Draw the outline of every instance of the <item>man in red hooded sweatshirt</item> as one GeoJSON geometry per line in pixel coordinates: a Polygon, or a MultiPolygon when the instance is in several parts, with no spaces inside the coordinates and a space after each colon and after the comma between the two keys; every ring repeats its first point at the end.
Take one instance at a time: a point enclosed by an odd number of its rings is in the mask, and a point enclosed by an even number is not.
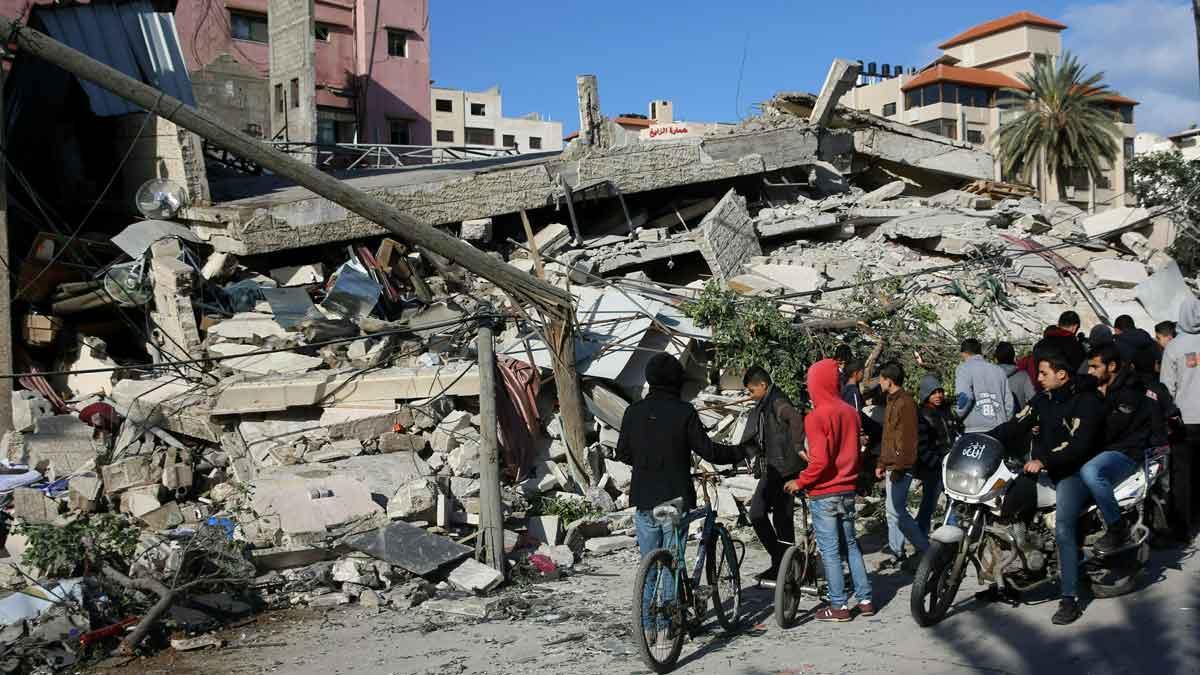
{"type": "Polygon", "coordinates": [[[870,616],[876,611],[871,601],[871,587],[863,557],[857,543],[855,531],[855,491],[859,469],[859,444],[860,422],[858,412],[843,401],[840,395],[838,363],[832,359],[825,359],[811,366],[807,375],[808,391],[814,407],[805,420],[805,433],[808,446],[809,464],[798,477],[785,485],[785,490],[791,494],[807,489],[816,542],[824,565],[829,591],[829,604],[814,617],[821,621],[846,622],[853,618],[845,588],[841,548],[846,549],[859,615],[870,616]]]}

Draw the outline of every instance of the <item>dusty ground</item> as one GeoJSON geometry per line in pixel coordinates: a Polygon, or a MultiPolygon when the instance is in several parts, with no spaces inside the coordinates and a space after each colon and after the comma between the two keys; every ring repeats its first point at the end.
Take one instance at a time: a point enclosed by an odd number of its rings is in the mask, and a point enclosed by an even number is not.
{"type": "MultiPolygon", "coordinates": [[[[774,624],[771,592],[749,586],[743,597],[750,628],[739,634],[725,637],[715,628],[686,645],[677,673],[801,674],[816,673],[1015,673],[1063,671],[1074,673],[1195,673],[1200,659],[1200,558],[1193,547],[1155,551],[1140,590],[1121,599],[1091,601],[1079,623],[1064,628],[1049,623],[1057,604],[1053,590],[1035,594],[1023,606],[981,605],[971,597],[978,588],[969,577],[950,616],[935,628],[919,629],[908,615],[910,577],[898,572],[872,574],[879,615],[845,624],[803,623],[786,631],[774,624]]],[[[370,609],[354,606],[325,610],[295,610],[261,615],[256,623],[222,633],[228,645],[222,649],[185,653],[167,651],[151,659],[111,663],[109,669],[147,673],[429,674],[486,673],[495,675],[524,673],[605,674],[649,672],[635,655],[626,627],[637,552],[629,550],[586,561],[572,577],[508,592],[524,617],[482,621],[419,608],[412,610],[370,609]]],[[[765,553],[751,545],[742,572],[746,578],[765,566],[765,553]]],[[[880,556],[868,554],[868,568],[874,570],[880,556]]],[[[736,536],[753,539],[747,528],[736,536]]]]}

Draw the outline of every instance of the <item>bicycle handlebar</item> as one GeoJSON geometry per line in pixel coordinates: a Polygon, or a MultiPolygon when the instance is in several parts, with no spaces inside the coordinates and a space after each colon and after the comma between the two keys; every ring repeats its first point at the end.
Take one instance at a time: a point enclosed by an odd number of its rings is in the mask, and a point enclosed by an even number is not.
{"type": "Polygon", "coordinates": [[[741,470],[736,469],[731,469],[708,472],[694,472],[690,475],[694,478],[699,478],[730,477],[738,475],[749,475],[749,472],[741,470]]]}

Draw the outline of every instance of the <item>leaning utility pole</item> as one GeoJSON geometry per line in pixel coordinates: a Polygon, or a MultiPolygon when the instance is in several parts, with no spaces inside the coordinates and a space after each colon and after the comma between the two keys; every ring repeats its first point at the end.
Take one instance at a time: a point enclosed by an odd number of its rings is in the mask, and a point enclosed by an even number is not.
{"type": "Polygon", "coordinates": [[[480,536],[485,562],[507,578],[504,545],[503,509],[501,494],[501,460],[498,443],[495,362],[493,343],[492,316],[483,316],[478,326],[477,349],[480,391],[479,407],[480,427],[480,536]]]}
{"type": "Polygon", "coordinates": [[[509,293],[518,302],[529,302],[541,312],[550,334],[567,337],[552,342],[564,345],[562,352],[554,355],[554,371],[573,476],[583,487],[590,484],[582,403],[574,355],[574,299],[569,293],[495,259],[473,247],[430,226],[421,223],[385,202],[226,126],[206,112],[197,110],[153,87],[128,76],[17,21],[0,16],[0,34],[7,35],[23,51],[58,66],[196,134],[215,145],[274,172],[380,226],[415,247],[423,247],[457,263],[509,293]]]}
{"type": "MultiPolygon", "coordinates": [[[[0,372],[13,373],[13,321],[11,280],[16,273],[9,253],[8,234],[6,174],[4,162],[0,162],[0,261],[3,261],[4,268],[0,273],[0,372]]],[[[0,387],[0,434],[12,431],[13,415],[12,400],[14,389],[12,380],[5,380],[0,387]]],[[[5,79],[2,69],[0,69],[0,146],[4,147],[4,112],[2,95],[5,79]]]]}

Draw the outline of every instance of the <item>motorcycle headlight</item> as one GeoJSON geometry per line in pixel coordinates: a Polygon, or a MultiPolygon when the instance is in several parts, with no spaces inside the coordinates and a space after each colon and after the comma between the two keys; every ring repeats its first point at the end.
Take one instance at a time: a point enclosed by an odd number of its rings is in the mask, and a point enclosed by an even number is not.
{"type": "Polygon", "coordinates": [[[947,490],[966,495],[974,496],[982,492],[987,478],[972,471],[952,468],[946,468],[944,475],[944,483],[947,490]]]}

